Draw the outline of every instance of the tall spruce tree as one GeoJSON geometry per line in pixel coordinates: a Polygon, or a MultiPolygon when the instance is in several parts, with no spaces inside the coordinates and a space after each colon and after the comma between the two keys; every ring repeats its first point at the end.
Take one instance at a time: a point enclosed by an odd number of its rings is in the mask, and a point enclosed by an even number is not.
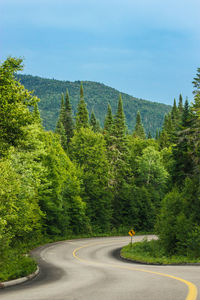
{"type": "Polygon", "coordinates": [[[83,86],[81,82],[80,91],[80,100],[78,104],[76,118],[76,130],[80,130],[80,128],[88,128],[89,126],[89,116],[86,104],[84,100],[84,95],[83,86]]]}
{"type": "Polygon", "coordinates": [[[182,121],[181,124],[183,128],[187,128],[189,126],[190,122],[190,111],[188,99],[186,98],[185,104],[184,105],[182,117],[182,121]]]}
{"type": "Polygon", "coordinates": [[[105,117],[104,126],[104,131],[111,132],[113,125],[113,118],[111,106],[112,105],[108,104],[107,111],[107,113],[105,117]]]}
{"type": "Polygon", "coordinates": [[[114,120],[113,135],[117,138],[123,138],[126,134],[127,129],[125,120],[125,116],[123,108],[122,97],[120,93],[119,97],[118,106],[117,112],[114,118],[114,120]]]}
{"type": "Polygon", "coordinates": [[[39,110],[37,102],[36,104],[35,102],[33,112],[33,116],[35,123],[37,123],[41,125],[41,119],[39,110]]]}
{"type": "Polygon", "coordinates": [[[95,132],[100,132],[101,130],[100,124],[98,119],[97,121],[93,108],[92,110],[89,123],[91,127],[91,129],[95,132]]]}
{"type": "Polygon", "coordinates": [[[72,107],[70,101],[68,90],[67,88],[66,92],[65,101],[65,110],[63,118],[63,123],[65,130],[67,138],[67,142],[68,144],[73,136],[74,127],[74,123],[72,113],[72,107]]]}
{"type": "Polygon", "coordinates": [[[67,138],[65,129],[64,125],[65,113],[64,94],[62,94],[61,99],[60,112],[58,120],[56,125],[55,132],[56,133],[60,135],[60,141],[62,146],[64,150],[67,150],[67,138]]]}
{"type": "MultiPolygon", "coordinates": [[[[114,118],[112,130],[110,130],[109,138],[108,151],[107,151],[110,164],[110,182],[113,189],[113,225],[117,227],[121,225],[121,226],[125,226],[130,225],[130,220],[132,219],[132,215],[131,202],[132,202],[131,183],[132,178],[130,173],[130,169],[128,165],[129,161],[129,152],[127,135],[126,134],[127,130],[124,111],[123,110],[123,104],[121,94],[119,97],[118,108],[116,114],[114,118]]],[[[107,121],[112,119],[111,118],[107,118],[107,121]]],[[[111,116],[109,108],[109,116],[111,116]]]]}
{"type": "Polygon", "coordinates": [[[180,93],[179,98],[178,109],[180,113],[183,111],[183,99],[181,94],[180,93]]]}
{"type": "Polygon", "coordinates": [[[191,176],[194,167],[193,164],[190,153],[191,129],[191,119],[189,105],[188,100],[186,99],[182,115],[182,119],[179,128],[175,131],[176,136],[175,140],[175,144],[173,148],[174,166],[174,168],[172,176],[173,178],[173,182],[176,183],[181,186],[183,183],[186,177],[191,176]]]}
{"type": "Polygon", "coordinates": [[[134,137],[138,137],[142,139],[145,139],[146,137],[144,128],[141,120],[141,116],[139,110],[137,113],[136,119],[136,123],[135,128],[133,134],[134,137]]]}

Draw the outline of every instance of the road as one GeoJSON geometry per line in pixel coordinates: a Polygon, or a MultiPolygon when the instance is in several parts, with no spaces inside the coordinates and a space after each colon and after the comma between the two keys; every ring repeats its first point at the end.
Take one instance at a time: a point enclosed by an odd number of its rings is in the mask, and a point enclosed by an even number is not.
{"type": "MultiPolygon", "coordinates": [[[[101,238],[83,239],[60,242],[38,248],[34,252],[34,256],[36,256],[40,267],[40,273],[36,278],[20,285],[0,290],[0,300],[104,300],[196,300],[200,300],[199,293],[197,296],[197,290],[200,290],[200,266],[155,266],[130,263],[119,259],[119,249],[131,240],[127,237],[112,237],[110,238],[101,238]]],[[[142,240],[143,236],[138,236],[133,239],[136,241],[142,240]]]]}

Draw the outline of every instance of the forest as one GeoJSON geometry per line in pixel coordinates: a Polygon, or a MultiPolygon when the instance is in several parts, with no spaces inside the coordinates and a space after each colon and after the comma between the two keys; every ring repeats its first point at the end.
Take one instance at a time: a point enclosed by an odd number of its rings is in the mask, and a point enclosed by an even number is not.
{"type": "Polygon", "coordinates": [[[191,104],[180,95],[178,102],[174,101],[171,111],[165,115],[162,128],[153,139],[151,133],[145,131],[139,110],[137,113],[135,125],[132,132],[128,131],[123,106],[123,95],[118,94],[118,105],[115,115],[109,103],[102,127],[92,110],[90,117],[84,97],[84,85],[80,83],[79,99],[74,120],[70,98],[70,94],[67,89],[60,97],[60,110],[55,131],[46,131],[42,125],[38,104],[39,99],[24,87],[16,78],[15,74],[23,69],[22,59],[9,57],[0,66],[0,234],[0,281],[6,280],[21,276],[36,266],[23,254],[34,247],[43,243],[75,236],[86,236],[126,234],[132,226],[137,232],[155,232],[158,236],[163,252],[169,255],[182,254],[192,257],[200,257],[200,141],[199,137],[200,125],[200,67],[193,81],[194,89],[194,100],[191,104]]]}
{"type": "MultiPolygon", "coordinates": [[[[71,82],[52,79],[47,79],[36,76],[16,74],[16,78],[30,91],[34,91],[34,95],[41,99],[39,103],[38,103],[43,125],[46,130],[54,130],[59,113],[60,98],[62,93],[65,93],[67,88],[70,95],[70,100],[72,107],[73,115],[76,115],[78,102],[80,97],[80,81],[71,82]]],[[[155,137],[157,129],[161,129],[165,115],[171,110],[171,106],[160,103],[152,102],[145,100],[136,98],[122,92],[124,114],[125,112],[127,128],[131,132],[133,131],[136,120],[137,111],[140,111],[141,117],[145,130],[155,137]]],[[[113,112],[117,110],[119,91],[101,83],[88,81],[83,81],[84,91],[84,99],[86,103],[89,114],[90,116],[93,109],[98,120],[99,119],[101,126],[103,126],[108,103],[110,104],[113,112]]]]}

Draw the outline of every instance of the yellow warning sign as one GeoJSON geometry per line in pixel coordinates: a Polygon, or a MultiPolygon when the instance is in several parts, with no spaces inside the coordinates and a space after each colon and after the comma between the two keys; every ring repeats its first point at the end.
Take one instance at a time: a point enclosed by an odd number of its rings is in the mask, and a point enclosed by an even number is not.
{"type": "Polygon", "coordinates": [[[132,229],[128,232],[130,236],[134,236],[135,235],[135,231],[132,229]]]}

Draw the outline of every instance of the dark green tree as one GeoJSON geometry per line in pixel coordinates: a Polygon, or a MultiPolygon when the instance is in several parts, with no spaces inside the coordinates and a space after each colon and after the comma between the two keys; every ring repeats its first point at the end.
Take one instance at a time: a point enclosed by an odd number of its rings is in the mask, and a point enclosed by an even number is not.
{"type": "Polygon", "coordinates": [[[148,133],[148,139],[152,139],[152,136],[150,130],[148,133]]]}
{"type": "Polygon", "coordinates": [[[108,104],[107,111],[107,113],[105,117],[104,124],[104,133],[107,134],[107,133],[110,134],[112,132],[113,128],[113,119],[112,110],[110,104],[108,104]]]}
{"type": "Polygon", "coordinates": [[[126,134],[127,129],[126,125],[125,116],[123,108],[122,97],[120,93],[119,97],[118,106],[117,112],[114,118],[113,135],[118,139],[124,138],[124,137],[126,134]]]}
{"type": "Polygon", "coordinates": [[[38,105],[37,103],[34,104],[33,115],[34,121],[39,124],[41,124],[41,119],[39,110],[38,105]]]}
{"type": "Polygon", "coordinates": [[[65,110],[63,116],[63,123],[67,138],[67,143],[69,144],[70,141],[73,136],[74,126],[74,124],[72,112],[72,107],[70,101],[68,90],[66,90],[65,103],[65,110]]]}
{"type": "Polygon", "coordinates": [[[55,132],[56,133],[60,135],[60,141],[62,146],[65,151],[67,150],[67,138],[65,129],[64,125],[65,115],[65,107],[64,100],[64,96],[62,93],[61,99],[60,112],[56,127],[55,132]]]}
{"type": "Polygon", "coordinates": [[[178,108],[180,115],[183,111],[183,99],[181,94],[180,93],[179,98],[178,108]]]}
{"type": "Polygon", "coordinates": [[[145,139],[146,137],[143,125],[141,120],[141,116],[139,110],[137,113],[136,119],[136,123],[135,128],[133,132],[133,136],[136,137],[138,137],[142,139],[145,139]]]}
{"type": "Polygon", "coordinates": [[[83,86],[81,82],[80,91],[80,100],[78,104],[76,118],[76,130],[80,130],[81,127],[86,128],[90,127],[89,126],[89,116],[86,104],[84,100],[84,97],[83,86]]]}
{"type": "Polygon", "coordinates": [[[100,123],[98,119],[97,121],[93,108],[92,110],[89,123],[91,127],[94,132],[100,132],[101,130],[100,123]]]}

